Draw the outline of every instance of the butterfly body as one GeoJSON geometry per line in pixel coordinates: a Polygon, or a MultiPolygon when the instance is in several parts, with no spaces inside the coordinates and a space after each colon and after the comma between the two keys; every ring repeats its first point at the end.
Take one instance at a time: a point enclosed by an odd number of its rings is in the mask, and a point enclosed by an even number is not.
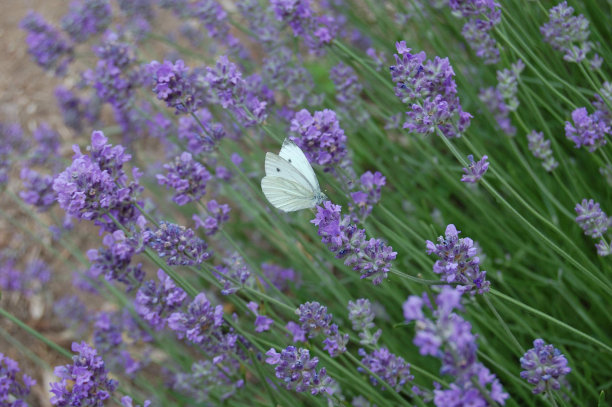
{"type": "Polygon", "coordinates": [[[262,191],[270,203],[278,209],[288,212],[314,207],[328,198],[321,192],[319,184],[315,174],[303,151],[289,139],[285,139],[279,155],[268,152],[265,159],[265,176],[261,182],[262,191]]]}

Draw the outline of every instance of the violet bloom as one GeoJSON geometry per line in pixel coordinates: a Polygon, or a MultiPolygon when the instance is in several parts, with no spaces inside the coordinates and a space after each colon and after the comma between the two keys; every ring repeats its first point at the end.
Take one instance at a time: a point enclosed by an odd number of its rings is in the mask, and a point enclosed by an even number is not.
{"type": "Polygon", "coordinates": [[[51,274],[48,266],[43,260],[33,260],[27,263],[24,269],[20,269],[16,267],[16,257],[8,252],[4,251],[0,253],[0,290],[19,292],[26,296],[29,296],[35,293],[41,292],[45,285],[50,279],[51,274]]]}
{"type": "Polygon", "coordinates": [[[490,282],[486,280],[486,271],[480,271],[480,260],[478,256],[478,250],[473,240],[467,237],[462,239],[457,236],[461,233],[453,224],[449,224],[445,231],[445,236],[438,237],[438,243],[436,244],[428,240],[426,244],[428,254],[435,254],[439,259],[434,263],[433,270],[436,274],[440,274],[442,280],[451,283],[459,283],[458,290],[462,292],[469,292],[473,293],[477,292],[481,294],[489,291],[490,282]]]}
{"type": "Polygon", "coordinates": [[[168,325],[170,329],[174,331],[179,339],[187,338],[189,342],[200,345],[210,342],[214,342],[215,336],[212,332],[220,332],[220,329],[223,324],[223,308],[221,305],[213,306],[204,293],[199,293],[192,301],[189,305],[186,311],[178,311],[171,314],[168,319],[168,325]]]}
{"type": "Polygon", "coordinates": [[[62,19],[62,27],[70,36],[76,42],[84,42],[92,36],[101,33],[110,25],[112,18],[112,12],[109,0],[78,0],[71,3],[69,11],[62,19]]]}
{"type": "Polygon", "coordinates": [[[197,265],[210,258],[211,254],[207,249],[207,245],[205,241],[195,236],[194,231],[185,227],[162,221],[156,231],[150,230],[145,231],[143,237],[147,246],[156,251],[159,256],[165,258],[168,265],[177,265],[190,266],[197,265]]]}
{"type": "Polygon", "coordinates": [[[252,90],[248,82],[249,78],[244,79],[238,66],[230,61],[227,57],[222,55],[217,60],[215,67],[206,67],[206,73],[202,79],[208,87],[209,91],[209,98],[215,103],[220,104],[223,108],[231,111],[236,118],[243,126],[248,127],[263,123],[267,117],[267,102],[261,100],[252,90]]]}
{"type": "Polygon", "coordinates": [[[371,212],[374,205],[375,205],[380,201],[382,188],[386,183],[386,178],[379,172],[373,173],[368,171],[360,176],[360,190],[350,194],[353,202],[349,204],[349,211],[355,214],[357,219],[363,222],[371,212]]]}
{"type": "Polygon", "coordinates": [[[467,168],[463,168],[464,174],[461,179],[462,182],[471,183],[477,183],[482,177],[489,168],[488,156],[485,155],[477,162],[474,161],[473,155],[469,154],[467,157],[470,162],[467,168]]]}
{"type": "Polygon", "coordinates": [[[43,122],[32,132],[32,138],[36,141],[36,145],[32,148],[28,162],[32,165],[39,165],[56,164],[59,155],[60,141],[59,134],[47,123],[43,122]]]}
{"type": "Polygon", "coordinates": [[[199,124],[192,116],[184,116],[179,119],[178,132],[178,138],[187,142],[188,151],[196,155],[203,153],[210,153],[216,149],[220,140],[226,136],[223,126],[219,123],[213,123],[213,117],[209,110],[202,108],[195,113],[199,121],[199,124]],[[204,128],[200,127],[201,124],[204,128]]]}
{"type": "Polygon", "coordinates": [[[89,69],[83,73],[83,78],[96,92],[97,98],[110,104],[116,109],[122,110],[132,103],[135,85],[135,77],[126,76],[120,68],[114,65],[112,61],[104,60],[98,60],[95,69],[89,69]]]}
{"type": "Polygon", "coordinates": [[[574,142],[577,148],[586,147],[589,152],[593,152],[607,143],[606,136],[612,134],[611,128],[601,116],[597,114],[589,115],[586,108],[582,107],[577,109],[572,112],[573,125],[568,121],[566,121],[565,128],[566,137],[574,142]]]}
{"type": "Polygon", "coordinates": [[[339,331],[337,325],[331,323],[332,315],[327,313],[327,307],[323,306],[317,302],[307,302],[300,305],[295,312],[299,317],[300,327],[300,331],[309,338],[313,338],[322,333],[325,337],[323,342],[325,345],[324,350],[327,350],[331,357],[335,357],[346,351],[346,346],[349,339],[348,334],[344,334],[339,331]]]}
{"type": "Polygon", "coordinates": [[[534,130],[527,134],[528,146],[529,150],[533,153],[534,156],[542,161],[542,165],[546,171],[550,172],[557,168],[558,163],[554,158],[550,139],[544,139],[543,133],[534,130]]]}
{"type": "Polygon", "coordinates": [[[558,390],[563,386],[567,386],[567,381],[564,377],[572,371],[566,358],[562,353],[551,344],[547,344],[541,339],[536,339],[533,343],[534,347],[526,352],[520,359],[521,367],[526,370],[520,372],[520,376],[534,386],[532,393],[537,394],[554,390],[558,390]]]}
{"type": "Polygon", "coordinates": [[[612,106],[612,82],[604,82],[598,94],[595,95],[595,99],[592,103],[595,108],[594,116],[598,117],[600,120],[605,122],[607,126],[612,127],[612,111],[609,106],[612,106]]]}
{"type": "Polygon", "coordinates": [[[564,52],[563,60],[579,63],[584,60],[592,48],[593,44],[588,40],[589,34],[589,21],[581,14],[577,16],[573,16],[574,10],[565,0],[549,10],[549,21],[540,27],[540,31],[544,38],[544,41],[550,43],[554,49],[564,52]]]}
{"type": "MultiPolygon", "coordinates": [[[[385,347],[373,350],[370,355],[363,349],[359,349],[359,354],[362,358],[362,362],[368,369],[374,373],[385,382],[381,384],[374,376],[370,376],[370,380],[374,386],[380,386],[383,390],[389,387],[397,392],[401,391],[402,387],[409,381],[411,381],[415,378],[410,373],[410,364],[405,362],[404,359],[392,353],[385,347]]],[[[357,369],[361,372],[368,373],[365,369],[358,367],[357,369]]]]}
{"type": "Polygon", "coordinates": [[[117,318],[118,314],[112,314],[105,312],[99,312],[94,323],[93,337],[94,347],[100,352],[111,371],[115,370],[122,371],[129,375],[132,375],[142,368],[142,364],[132,358],[130,354],[125,348],[122,336],[122,321],[117,318]]]}
{"type": "MultiPolygon", "coordinates": [[[[263,274],[279,291],[287,291],[291,286],[299,287],[301,284],[301,276],[296,271],[291,268],[286,268],[270,263],[261,263],[261,269],[263,274]]],[[[262,284],[267,287],[266,281],[262,279],[259,279],[262,284]]]]}
{"type": "Polygon", "coordinates": [[[390,67],[392,80],[395,84],[395,94],[402,102],[410,105],[411,110],[406,113],[408,117],[403,126],[411,132],[427,134],[432,134],[438,129],[448,138],[459,137],[468,127],[472,116],[468,113],[463,111],[457,94],[456,84],[453,78],[454,72],[447,58],[441,58],[437,57],[433,60],[425,60],[426,54],[422,52],[412,55],[404,40],[395,44],[398,54],[394,55],[396,64],[390,67]]]}
{"type": "Polygon", "coordinates": [[[60,31],[45,21],[42,16],[37,13],[30,11],[20,23],[20,27],[27,32],[26,41],[28,45],[28,52],[36,63],[44,69],[58,75],[64,75],[69,64],[73,58],[73,46],[62,35],[60,31]]]}
{"type": "Polygon", "coordinates": [[[128,292],[141,284],[144,277],[144,273],[141,264],[131,265],[132,257],[141,252],[143,248],[141,243],[138,237],[132,237],[128,238],[122,230],[117,230],[110,234],[105,235],[103,239],[103,243],[106,247],[88,250],[87,255],[91,263],[89,274],[95,279],[102,275],[109,281],[116,280],[125,284],[128,292]]]}
{"type": "Polygon", "coordinates": [[[34,170],[24,167],[21,171],[21,177],[25,189],[19,192],[19,196],[28,204],[36,207],[38,211],[43,212],[48,210],[53,204],[58,197],[53,189],[53,177],[49,175],[43,175],[34,170]]]}
{"type": "Polygon", "coordinates": [[[99,59],[105,61],[122,70],[123,70],[129,66],[137,60],[135,46],[129,43],[120,41],[119,36],[116,32],[109,31],[105,35],[100,44],[96,45],[93,49],[94,52],[99,59]]]}
{"type": "Polygon", "coordinates": [[[53,184],[53,189],[58,195],[58,203],[68,214],[79,219],[93,220],[106,231],[113,232],[119,227],[105,215],[110,214],[120,223],[125,226],[141,222],[142,216],[133,204],[137,202],[137,197],[142,190],[137,181],[141,174],[137,169],[132,170],[134,181],[128,182],[128,178],[123,169],[123,164],[132,157],[124,152],[123,146],[113,146],[107,143],[107,139],[102,132],[96,131],[92,134],[92,140],[88,155],[82,154],[78,146],[73,146],[75,155],[70,166],[56,177],[53,184]]]}
{"type": "Polygon", "coordinates": [[[599,203],[597,203],[592,199],[588,200],[583,198],[582,203],[575,206],[575,210],[578,216],[575,219],[578,224],[583,230],[586,235],[595,239],[603,236],[606,232],[611,223],[611,221],[605,213],[601,209],[599,203]]]}
{"type": "Polygon", "coordinates": [[[330,77],[336,89],[336,98],[340,104],[349,105],[355,103],[359,96],[359,95],[363,88],[353,68],[341,62],[330,70],[330,77]]]}
{"type": "Polygon", "coordinates": [[[156,94],[157,98],[166,102],[168,106],[176,109],[176,114],[183,113],[189,113],[197,111],[203,102],[201,91],[195,85],[193,79],[189,74],[189,69],[182,60],[178,60],[174,63],[167,61],[160,63],[157,61],[153,61],[145,67],[150,79],[154,86],[153,90],[156,94]]]}
{"type": "Polygon", "coordinates": [[[274,323],[274,320],[269,317],[262,315],[258,314],[258,309],[259,305],[252,301],[247,304],[247,308],[253,312],[256,317],[255,324],[255,332],[259,332],[258,333],[270,330],[271,325],[274,323]]]}
{"type": "Polygon", "coordinates": [[[61,381],[51,383],[51,403],[60,407],[77,406],[88,406],[103,407],[105,401],[109,399],[118,386],[118,381],[109,378],[104,362],[95,349],[91,347],[85,342],[80,343],[72,342],[72,351],[79,353],[73,357],[73,365],[55,366],[54,373],[61,381]]]}
{"type": "Polygon", "coordinates": [[[181,206],[191,202],[200,200],[206,193],[206,187],[211,175],[202,164],[194,160],[191,154],[187,152],[183,152],[180,156],[175,158],[174,162],[163,165],[167,171],[166,175],[159,174],[156,176],[159,184],[177,190],[173,197],[173,201],[181,206]]]}
{"type": "Polygon", "coordinates": [[[360,344],[376,346],[378,340],[382,334],[382,330],[380,328],[373,333],[369,331],[377,326],[373,323],[375,316],[373,310],[372,310],[370,301],[362,298],[355,301],[349,301],[348,306],[349,313],[348,317],[352,324],[352,329],[359,332],[360,344]]]}
{"type": "Polygon", "coordinates": [[[410,296],[404,304],[404,315],[407,321],[415,321],[416,332],[413,343],[418,347],[421,354],[434,356],[442,360],[441,374],[454,376],[454,381],[449,388],[444,390],[438,389],[434,391],[434,402],[436,406],[443,407],[455,404],[457,400],[468,401],[473,405],[489,405],[487,400],[491,399],[503,406],[508,397],[496,376],[477,360],[477,336],[471,332],[471,324],[452,310],[461,308],[461,291],[445,285],[435,299],[435,310],[427,297],[410,296]],[[426,318],[423,305],[431,311],[432,318],[426,318]]]}
{"type": "Polygon", "coordinates": [[[455,15],[468,19],[462,30],[462,34],[471,48],[473,49],[478,57],[483,59],[485,64],[494,64],[499,62],[499,51],[495,40],[490,33],[495,26],[501,22],[501,12],[500,5],[492,0],[472,0],[466,1],[450,0],[448,5],[455,15]]]}
{"type": "Polygon", "coordinates": [[[231,253],[231,254],[223,258],[223,263],[215,267],[216,271],[212,274],[224,285],[221,291],[222,295],[229,295],[235,293],[245,286],[252,286],[254,282],[251,276],[251,270],[242,257],[237,253],[231,253]]]}
{"type": "Polygon", "coordinates": [[[323,166],[328,170],[338,165],[342,162],[347,159],[347,139],[343,129],[340,126],[335,112],[328,109],[321,111],[316,111],[313,116],[307,109],[303,109],[296,113],[291,123],[291,131],[298,135],[290,137],[303,151],[310,162],[316,164],[323,166]]]}
{"type": "Polygon", "coordinates": [[[310,358],[309,350],[292,346],[288,346],[279,353],[272,348],[265,354],[267,355],[266,364],[275,365],[275,374],[285,388],[298,392],[308,392],[314,395],[325,393],[331,394],[331,388],[333,381],[327,374],[326,369],[322,367],[319,371],[315,370],[318,363],[318,357],[310,358]]]}
{"type": "Polygon", "coordinates": [[[373,284],[378,285],[386,278],[391,267],[391,263],[396,257],[397,253],[380,239],[374,239],[366,240],[365,230],[357,228],[351,221],[350,216],[342,216],[340,206],[327,201],[323,205],[317,207],[317,214],[311,222],[318,227],[318,233],[324,243],[339,258],[344,258],[345,265],[352,266],[353,270],[360,271],[362,279],[372,277],[373,284]]]}
{"type": "Polygon", "coordinates": [[[27,398],[30,393],[30,388],[38,382],[26,374],[22,375],[21,383],[18,379],[17,375],[20,370],[18,363],[14,360],[0,353],[0,405],[8,407],[27,407],[28,405],[25,399],[27,398]]]}
{"type": "Polygon", "coordinates": [[[157,271],[158,285],[152,280],[146,281],[137,292],[135,302],[135,308],[138,314],[153,327],[157,331],[161,330],[169,319],[170,314],[181,306],[187,297],[187,295],[182,288],[176,286],[173,280],[160,269],[157,271]]]}
{"type": "Polygon", "coordinates": [[[230,207],[226,204],[218,204],[216,200],[211,200],[206,203],[207,211],[207,217],[203,220],[197,215],[193,215],[192,219],[194,220],[196,230],[200,227],[204,229],[207,236],[211,236],[218,232],[221,225],[229,220],[230,207]]]}

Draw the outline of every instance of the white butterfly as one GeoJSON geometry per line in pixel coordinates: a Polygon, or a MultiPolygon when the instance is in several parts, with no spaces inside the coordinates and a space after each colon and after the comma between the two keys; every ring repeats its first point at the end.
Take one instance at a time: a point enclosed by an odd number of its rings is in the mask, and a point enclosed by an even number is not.
{"type": "Polygon", "coordinates": [[[270,203],[275,207],[285,212],[289,212],[313,207],[327,199],[326,195],[322,193],[316,176],[310,164],[302,150],[293,142],[287,138],[283,143],[279,155],[267,152],[265,160],[265,176],[261,182],[262,191],[270,203]]]}

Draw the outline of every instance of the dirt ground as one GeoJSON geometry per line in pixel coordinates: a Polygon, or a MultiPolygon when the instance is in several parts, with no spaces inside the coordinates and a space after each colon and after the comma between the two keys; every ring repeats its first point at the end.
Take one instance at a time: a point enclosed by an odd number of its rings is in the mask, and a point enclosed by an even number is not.
{"type": "MultiPolygon", "coordinates": [[[[68,6],[68,0],[0,0],[0,108],[0,123],[20,123],[27,135],[44,120],[60,133],[65,148],[70,149],[70,139],[74,136],[63,123],[53,94],[55,87],[63,83],[70,85],[68,78],[55,78],[47,74],[30,60],[25,41],[25,33],[17,26],[29,9],[34,9],[43,15],[47,20],[57,24],[68,6]]],[[[0,306],[55,342],[68,349],[74,336],[52,317],[52,302],[71,288],[69,281],[71,273],[67,261],[70,256],[58,247],[59,255],[51,256],[48,251],[24,231],[28,230],[42,237],[43,241],[52,245],[48,231],[40,229],[13,200],[7,196],[8,191],[0,191],[0,206],[2,213],[0,220],[0,251],[9,248],[23,255],[19,260],[25,262],[34,258],[40,258],[50,263],[54,273],[62,273],[61,278],[52,277],[51,283],[44,288],[43,292],[28,299],[15,293],[3,293],[0,306]]],[[[67,364],[67,360],[63,358],[10,321],[0,317],[0,352],[18,361],[22,372],[34,377],[38,383],[28,400],[32,406],[50,406],[48,388],[53,378],[52,367],[59,364],[67,364]],[[39,358],[38,362],[32,361],[39,358]]],[[[14,168],[8,190],[17,193],[20,187],[18,170],[14,168]]],[[[15,162],[13,167],[20,168],[19,162],[15,162]]]]}

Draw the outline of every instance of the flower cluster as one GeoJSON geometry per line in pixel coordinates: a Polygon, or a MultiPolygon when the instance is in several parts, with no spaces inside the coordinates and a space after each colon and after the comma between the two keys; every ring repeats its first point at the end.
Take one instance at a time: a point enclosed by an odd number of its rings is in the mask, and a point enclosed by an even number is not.
{"type": "Polygon", "coordinates": [[[78,352],[78,355],[73,356],[73,365],[55,366],[54,373],[61,381],[51,383],[51,404],[62,407],[86,405],[88,406],[103,407],[105,400],[109,399],[118,386],[118,381],[109,378],[104,362],[95,349],[84,343],[72,342],[72,352],[78,352]]]}
{"type": "Polygon", "coordinates": [[[328,376],[325,368],[321,368],[318,372],[316,368],[318,361],[317,357],[310,358],[309,350],[292,346],[288,346],[279,353],[273,347],[266,353],[267,357],[266,362],[271,365],[276,365],[275,372],[277,378],[281,380],[285,388],[298,392],[308,392],[314,395],[321,393],[332,393],[332,388],[333,380],[328,376]]]}
{"type": "Polygon", "coordinates": [[[473,240],[469,238],[458,238],[460,233],[453,224],[449,224],[445,231],[445,237],[439,236],[437,244],[427,240],[426,245],[428,254],[434,254],[441,259],[434,262],[433,270],[436,274],[440,274],[442,280],[451,283],[457,283],[462,284],[457,288],[462,292],[473,292],[483,293],[489,291],[490,282],[486,280],[486,271],[481,271],[479,257],[477,257],[478,251],[473,240]]]}
{"type": "Polygon", "coordinates": [[[82,154],[78,146],[74,146],[75,155],[70,166],[56,177],[53,184],[53,189],[57,193],[59,205],[70,215],[80,219],[93,220],[104,230],[111,232],[117,230],[117,226],[109,215],[123,225],[128,226],[137,222],[141,223],[142,217],[134,204],[138,202],[137,197],[142,189],[137,182],[141,174],[137,169],[132,170],[134,181],[129,183],[122,165],[132,157],[125,153],[123,146],[114,146],[107,144],[108,140],[102,132],[96,131],[91,135],[90,155],[82,154]]]}
{"type": "Polygon", "coordinates": [[[595,108],[594,116],[598,117],[602,121],[609,127],[612,128],[612,82],[604,82],[598,94],[595,95],[595,99],[592,103],[595,108]]]}
{"type": "Polygon", "coordinates": [[[403,305],[404,317],[408,322],[415,321],[416,333],[413,341],[422,355],[430,355],[438,358],[442,361],[441,374],[454,376],[455,380],[447,390],[438,389],[434,391],[434,403],[440,407],[452,405],[457,405],[459,399],[463,401],[462,405],[488,405],[487,400],[491,399],[504,406],[508,394],[504,392],[502,387],[496,376],[477,360],[477,349],[476,336],[471,331],[471,324],[452,311],[456,308],[461,309],[461,291],[445,285],[437,296],[435,302],[437,306],[435,310],[426,294],[421,297],[411,295],[403,305]],[[427,318],[423,311],[423,306],[431,310],[433,319],[427,318]]]}
{"type": "MultiPolygon", "coordinates": [[[[293,268],[286,268],[270,263],[261,263],[261,269],[263,274],[279,291],[285,291],[293,286],[298,287],[301,282],[301,276],[293,268]]],[[[265,286],[267,286],[266,280],[260,279],[260,282],[265,286]]]]}
{"type": "Polygon", "coordinates": [[[258,124],[263,123],[267,117],[267,102],[259,98],[252,88],[256,87],[255,78],[250,78],[252,82],[242,77],[242,73],[235,63],[230,62],[227,56],[220,56],[217,60],[215,67],[207,67],[203,79],[209,91],[208,96],[214,103],[218,103],[225,109],[229,109],[243,126],[248,127],[258,124]]]}
{"type": "Polygon", "coordinates": [[[20,370],[18,363],[14,360],[0,353],[0,405],[8,407],[27,407],[28,405],[25,400],[28,396],[30,392],[30,388],[36,384],[36,381],[26,374],[21,375],[23,384],[18,381],[17,374],[20,370]]]}
{"type": "Polygon", "coordinates": [[[195,112],[198,122],[192,116],[184,116],[179,119],[178,132],[178,139],[187,141],[187,149],[196,155],[213,151],[216,147],[218,143],[226,134],[223,125],[212,122],[213,118],[212,114],[206,109],[202,108],[195,112]],[[204,128],[200,127],[201,124],[204,128]]]}
{"type": "Polygon", "coordinates": [[[427,134],[433,133],[438,129],[448,138],[458,137],[468,128],[472,116],[468,113],[463,111],[457,94],[456,84],[453,78],[455,74],[447,58],[441,58],[437,57],[433,60],[425,60],[425,53],[411,54],[404,40],[395,44],[398,54],[394,55],[396,64],[390,67],[392,80],[395,84],[395,95],[410,106],[411,110],[407,112],[407,119],[403,126],[411,132],[427,134]]]}
{"type": "Polygon", "coordinates": [[[185,227],[162,221],[156,230],[146,230],[143,234],[144,241],[147,246],[156,251],[159,256],[165,258],[168,265],[179,265],[188,266],[197,265],[210,258],[211,252],[207,251],[208,246],[205,241],[195,236],[194,231],[185,227]]]}
{"type": "Polygon", "coordinates": [[[363,88],[353,68],[343,63],[340,63],[333,67],[330,72],[330,77],[336,89],[336,98],[340,104],[349,105],[355,103],[359,96],[359,94],[363,88]]]}
{"type": "MultiPolygon", "coordinates": [[[[410,373],[410,364],[405,362],[403,358],[395,355],[385,348],[374,349],[370,355],[363,349],[359,349],[359,354],[362,358],[362,363],[372,372],[382,379],[385,383],[380,383],[374,376],[370,376],[371,382],[376,386],[380,385],[384,389],[389,386],[398,393],[404,385],[415,378],[410,373]]],[[[358,371],[366,372],[367,371],[359,366],[358,371]]]]}
{"type": "Polygon", "coordinates": [[[350,193],[352,203],[349,203],[349,211],[354,214],[356,219],[362,222],[368,217],[372,210],[373,206],[380,202],[382,186],[386,185],[386,178],[379,172],[372,173],[370,170],[360,176],[360,190],[350,193]]]}
{"type": "Polygon", "coordinates": [[[173,330],[180,339],[185,338],[191,343],[199,345],[204,345],[205,343],[214,342],[214,336],[211,332],[219,330],[223,323],[223,309],[221,305],[213,306],[204,293],[199,293],[189,305],[186,311],[177,311],[171,314],[168,320],[168,327],[173,330]]]}
{"type": "Polygon", "coordinates": [[[23,167],[20,174],[24,185],[24,190],[20,191],[19,196],[28,204],[34,206],[41,212],[48,210],[56,200],[57,196],[53,188],[53,177],[49,175],[43,175],[32,169],[25,167],[23,167]]]}
{"type": "Polygon", "coordinates": [[[181,288],[176,286],[173,280],[160,269],[157,271],[158,285],[152,280],[146,281],[137,292],[135,302],[135,308],[139,315],[146,321],[156,330],[161,330],[169,319],[170,313],[180,307],[188,296],[181,288]]]}
{"type": "Polygon", "coordinates": [[[549,10],[549,21],[540,27],[540,31],[544,38],[544,41],[550,43],[553,48],[564,53],[564,60],[571,62],[579,63],[585,59],[592,48],[593,44],[588,40],[589,34],[589,22],[583,15],[573,16],[574,9],[566,3],[568,1],[564,1],[549,10]]]}
{"type": "Polygon", "coordinates": [[[214,275],[223,285],[221,292],[224,295],[229,295],[236,292],[245,286],[252,285],[253,281],[250,269],[244,260],[239,254],[234,252],[230,254],[223,259],[223,264],[216,266],[214,275]]]}
{"type": "Polygon", "coordinates": [[[396,257],[397,253],[380,239],[372,238],[366,241],[365,230],[357,228],[351,221],[350,216],[341,216],[341,206],[334,204],[330,201],[326,201],[322,206],[317,206],[317,214],[311,222],[318,227],[318,234],[331,251],[335,253],[337,258],[344,258],[345,265],[352,266],[353,270],[360,271],[362,279],[372,277],[372,282],[376,285],[380,284],[386,277],[391,267],[391,263],[396,257]]]}
{"type": "Polygon", "coordinates": [[[538,158],[542,161],[542,165],[546,171],[551,172],[558,166],[558,162],[554,158],[550,140],[545,140],[542,132],[538,132],[534,130],[527,134],[528,146],[529,150],[533,153],[534,157],[538,158]]]}
{"type": "Polygon", "coordinates": [[[73,92],[62,86],[60,86],[55,89],[55,96],[59,106],[65,124],[69,127],[73,129],[78,133],[82,132],[83,124],[83,120],[86,119],[91,123],[96,122],[99,110],[98,108],[97,97],[88,102],[80,98],[73,92]]]}
{"type": "Polygon", "coordinates": [[[370,301],[362,298],[355,301],[349,301],[348,308],[349,313],[348,317],[352,324],[352,329],[359,332],[360,344],[365,345],[371,345],[375,346],[382,333],[382,329],[378,329],[375,333],[371,333],[370,330],[375,327],[374,320],[375,316],[373,310],[372,310],[370,301]]]}
{"type": "Polygon", "coordinates": [[[338,165],[347,158],[347,139],[343,130],[340,126],[335,112],[331,110],[316,111],[313,116],[307,109],[302,109],[296,113],[291,122],[291,131],[298,135],[290,137],[304,152],[310,162],[323,166],[328,169],[338,165]]]}
{"type": "Polygon", "coordinates": [[[174,162],[163,165],[167,171],[167,175],[158,174],[157,179],[158,183],[176,190],[176,192],[172,198],[174,202],[181,206],[191,202],[200,200],[206,193],[206,187],[211,175],[203,165],[193,159],[192,155],[187,152],[183,152],[180,156],[175,158],[174,162]]]}
{"type": "Polygon", "coordinates": [[[562,386],[567,385],[566,375],[572,371],[565,356],[551,344],[547,344],[541,339],[537,339],[533,341],[534,348],[528,350],[520,359],[521,367],[526,370],[520,372],[521,378],[525,379],[529,383],[536,386],[532,390],[534,394],[538,394],[555,390],[559,390],[562,386]]]}
{"type": "Polygon", "coordinates": [[[78,0],[71,3],[69,12],[61,19],[62,27],[70,36],[76,42],[84,42],[92,36],[101,33],[110,25],[112,17],[111,5],[109,0],[78,0]]]}
{"type": "Polygon", "coordinates": [[[43,260],[30,260],[22,270],[17,267],[17,259],[15,255],[5,250],[0,253],[0,290],[19,292],[26,296],[29,296],[35,293],[41,292],[45,284],[50,280],[51,276],[49,267],[43,260]]]}
{"type": "Polygon", "coordinates": [[[275,322],[273,319],[264,315],[260,315],[258,311],[259,305],[252,301],[247,304],[247,308],[253,312],[256,316],[255,323],[255,332],[262,332],[270,330],[271,325],[275,322]]]}
{"type": "Polygon", "coordinates": [[[568,121],[566,121],[565,128],[566,137],[575,143],[576,148],[586,147],[589,152],[593,152],[607,143],[606,136],[612,134],[612,130],[610,125],[606,121],[602,115],[595,113],[590,116],[584,106],[573,111],[571,116],[574,123],[573,125],[568,121]]]}
{"type": "Polygon", "coordinates": [[[337,25],[333,17],[329,15],[316,16],[310,4],[310,0],[271,0],[271,4],[274,10],[277,19],[289,25],[292,29],[295,37],[299,37],[303,39],[308,48],[312,51],[317,52],[325,45],[331,43],[335,36],[337,29],[337,25]]]}
{"type": "Polygon", "coordinates": [[[226,223],[229,219],[230,206],[226,204],[220,204],[215,200],[211,200],[206,203],[207,213],[206,217],[203,221],[199,215],[193,215],[192,219],[194,220],[196,230],[200,227],[204,229],[206,235],[210,236],[216,234],[223,223],[226,223]]]}
{"type": "Polygon", "coordinates": [[[337,356],[342,353],[346,352],[346,346],[348,342],[348,334],[342,334],[335,323],[331,323],[332,319],[332,315],[327,313],[327,307],[323,306],[317,302],[307,302],[300,305],[295,312],[299,317],[299,327],[290,322],[287,327],[294,335],[294,342],[298,340],[303,342],[307,338],[313,338],[322,334],[326,337],[323,342],[325,345],[324,349],[333,357],[337,356]]]}
{"type": "Polygon", "coordinates": [[[143,367],[142,363],[133,359],[130,353],[126,350],[122,334],[123,322],[120,314],[116,313],[100,312],[96,317],[94,325],[93,336],[94,347],[98,350],[103,357],[106,363],[109,364],[109,369],[113,371],[113,366],[116,370],[125,371],[127,375],[132,375],[143,367]]]}
{"type": "Polygon", "coordinates": [[[154,86],[153,90],[159,100],[165,101],[169,107],[175,108],[177,114],[182,113],[189,113],[197,111],[203,102],[202,90],[195,86],[194,79],[189,73],[189,69],[182,60],[178,60],[174,63],[167,61],[160,63],[157,61],[153,61],[146,66],[146,71],[151,81],[154,86]]]}
{"type": "Polygon", "coordinates": [[[485,64],[495,64],[499,62],[500,56],[496,41],[491,35],[490,31],[501,21],[501,6],[493,0],[467,0],[469,1],[449,0],[448,5],[455,15],[468,19],[462,30],[462,34],[470,46],[475,52],[477,56],[483,59],[485,64]]]}
{"type": "Polygon", "coordinates": [[[583,230],[586,235],[594,239],[601,238],[600,242],[596,246],[599,256],[606,256],[612,254],[612,250],[609,243],[603,238],[606,233],[612,224],[612,218],[610,218],[601,210],[600,205],[592,200],[583,199],[583,201],[575,206],[575,210],[578,216],[575,219],[578,224],[583,230]]]}
{"type": "Polygon", "coordinates": [[[467,157],[469,161],[469,167],[463,168],[464,174],[461,179],[462,182],[471,183],[477,183],[487,171],[489,166],[488,156],[484,155],[478,162],[475,162],[473,155],[468,155],[467,157]]]}
{"type": "Polygon", "coordinates": [[[32,132],[32,138],[36,141],[36,145],[32,147],[28,159],[28,163],[32,165],[49,165],[53,167],[57,164],[56,160],[59,154],[60,142],[59,134],[47,123],[43,122],[32,132]]]}
{"type": "Polygon", "coordinates": [[[510,112],[516,111],[519,105],[517,96],[518,88],[518,79],[520,74],[525,67],[520,58],[517,62],[511,65],[511,69],[505,69],[497,72],[498,84],[494,87],[485,88],[480,90],[479,98],[487,108],[490,111],[494,114],[498,125],[506,135],[512,136],[516,133],[516,129],[511,123],[509,116],[510,112]]]}
{"type": "Polygon", "coordinates": [[[57,75],[64,75],[69,64],[73,58],[73,45],[67,41],[57,29],[48,23],[37,13],[30,11],[20,23],[20,27],[27,32],[26,41],[28,45],[28,51],[36,63],[46,70],[52,72],[57,75]]]}
{"type": "Polygon", "coordinates": [[[106,248],[93,249],[88,251],[87,255],[91,263],[90,274],[93,278],[98,278],[101,274],[109,281],[116,280],[127,285],[126,290],[130,291],[141,284],[144,277],[144,273],[141,264],[131,265],[131,261],[133,256],[142,251],[142,246],[137,237],[128,238],[122,230],[117,230],[110,234],[104,235],[103,242],[106,248]]]}

